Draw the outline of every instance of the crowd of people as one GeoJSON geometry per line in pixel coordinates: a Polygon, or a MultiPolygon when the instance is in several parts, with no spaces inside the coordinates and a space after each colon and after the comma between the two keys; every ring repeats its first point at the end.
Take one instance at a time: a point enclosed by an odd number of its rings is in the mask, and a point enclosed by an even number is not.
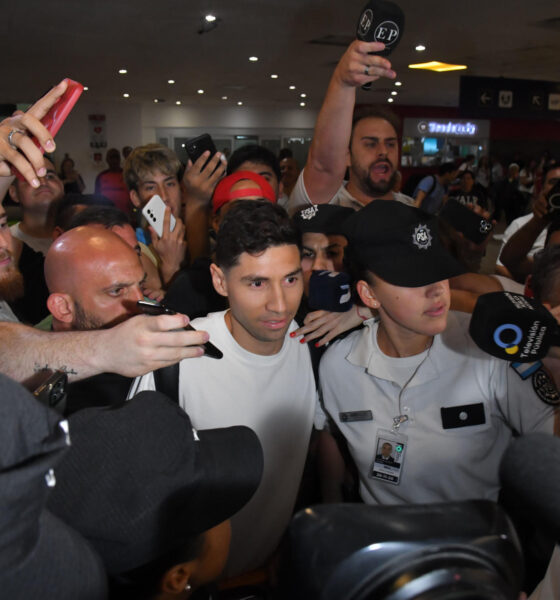
{"type": "MultiPolygon", "coordinates": [[[[22,217],[11,226],[0,202],[0,414],[0,514],[0,581],[10,597],[77,598],[286,598],[277,570],[290,521],[297,509],[319,502],[361,502],[372,506],[490,500],[509,508],[513,500],[501,491],[498,467],[512,439],[533,432],[549,437],[558,434],[560,367],[553,351],[527,372],[480,350],[468,335],[470,315],[480,294],[499,291],[527,294],[560,316],[560,220],[549,196],[560,180],[560,164],[549,158],[510,164],[505,174],[499,162],[468,156],[461,164],[447,163],[418,182],[410,197],[399,189],[399,119],[384,107],[356,106],[356,90],[365,84],[396,75],[378,42],[355,41],[347,48],[333,72],[317,121],[307,160],[302,169],[288,152],[278,156],[260,145],[245,145],[226,158],[221,151],[183,164],[171,149],[155,143],[127,149],[123,165],[117,148],[107,151],[108,168],[97,176],[94,194],[89,194],[72,158],[66,153],[55,168],[58,149],[40,120],[66,89],[63,81],[23,113],[0,121],[0,194],[18,205],[22,217]],[[495,274],[480,274],[480,261],[503,211],[508,224],[495,274]],[[156,194],[164,202],[160,235],[142,211],[156,194]],[[56,402],[41,384],[54,378],[65,389],[56,402]],[[44,157],[28,137],[33,135],[50,154],[44,157]],[[476,221],[476,237],[463,227],[470,219],[476,221]]],[[[555,542],[541,529],[538,538],[521,536],[527,570],[524,589],[530,593],[544,575],[555,542]]],[[[510,516],[522,528],[529,516],[513,507],[510,516]]]]}

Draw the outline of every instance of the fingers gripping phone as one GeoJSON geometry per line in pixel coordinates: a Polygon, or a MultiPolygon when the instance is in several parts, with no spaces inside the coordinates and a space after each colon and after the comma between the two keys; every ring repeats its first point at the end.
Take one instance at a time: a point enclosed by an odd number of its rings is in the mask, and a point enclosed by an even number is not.
{"type": "MultiPolygon", "coordinates": [[[[67,88],[63,95],[57,100],[41,120],[41,122],[51,134],[54,139],[64,122],[70,113],[83,91],[83,85],[66,77],[67,88]]],[[[15,167],[12,167],[12,173],[21,180],[25,182],[25,179],[15,167]]],[[[43,154],[45,151],[36,138],[32,136],[32,140],[43,154]]]]}
{"type": "MultiPolygon", "coordinates": [[[[156,315],[167,314],[172,315],[177,313],[163,305],[154,301],[146,300],[140,300],[136,302],[138,307],[143,313],[150,315],[156,315]]],[[[223,352],[210,342],[203,343],[203,346],[205,355],[213,358],[220,359],[223,357],[223,352]]],[[[188,331],[196,331],[196,329],[189,324],[188,324],[183,328],[188,331]]]]}
{"type": "MultiPolygon", "coordinates": [[[[164,220],[166,205],[159,195],[154,195],[142,209],[142,213],[149,225],[151,225],[156,232],[159,238],[163,237],[164,220]]],[[[169,231],[171,232],[175,229],[176,219],[172,214],[170,217],[170,227],[169,231]]]]}
{"type": "Polygon", "coordinates": [[[205,133],[197,137],[187,140],[185,147],[186,152],[193,164],[196,162],[205,151],[209,151],[210,155],[202,168],[204,170],[213,156],[216,154],[217,150],[213,141],[209,134],[205,133]]]}

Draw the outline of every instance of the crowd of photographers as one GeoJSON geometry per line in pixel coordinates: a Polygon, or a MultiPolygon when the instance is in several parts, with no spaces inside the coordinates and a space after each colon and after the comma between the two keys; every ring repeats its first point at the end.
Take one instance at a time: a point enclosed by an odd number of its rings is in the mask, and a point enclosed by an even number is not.
{"type": "MultiPolygon", "coordinates": [[[[517,529],[503,529],[520,565],[515,580],[501,582],[504,599],[533,591],[545,574],[555,543],[543,520],[500,481],[500,463],[512,441],[531,433],[548,440],[558,433],[560,367],[555,347],[531,363],[514,362],[520,341],[504,341],[510,362],[482,350],[469,334],[470,316],[480,295],[495,292],[521,294],[546,307],[555,318],[560,312],[560,164],[550,157],[507,166],[469,157],[461,164],[447,163],[403,193],[398,170],[400,122],[392,112],[373,106],[354,106],[358,87],[395,74],[377,42],[355,41],[346,49],[330,80],[305,166],[257,145],[244,146],[228,157],[206,151],[184,166],[170,149],[155,143],[129,149],[122,168],[118,149],[107,152],[108,169],[97,177],[95,194],[88,194],[71,158],[61,154],[41,120],[67,89],[64,80],[26,111],[1,121],[0,127],[0,275],[0,424],[0,584],[12,598],[295,598],[307,585],[293,579],[299,539],[285,535],[296,510],[319,503],[357,503],[378,507],[450,504],[459,516],[464,502],[485,500],[508,514],[517,529]],[[495,273],[480,273],[481,262],[504,212],[507,224],[495,273]],[[44,157],[31,136],[50,154],[44,157]]],[[[456,521],[455,537],[485,535],[456,521]]],[[[552,585],[550,573],[533,597],[552,585]]],[[[546,456],[527,456],[537,466],[546,456]]]]}

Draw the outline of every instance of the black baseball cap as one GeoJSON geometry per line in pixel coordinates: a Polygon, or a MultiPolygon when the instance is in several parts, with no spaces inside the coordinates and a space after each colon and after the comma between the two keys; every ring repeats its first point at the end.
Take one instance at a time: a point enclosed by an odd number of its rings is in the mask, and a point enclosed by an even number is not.
{"type": "Polygon", "coordinates": [[[144,391],[121,405],[85,409],[69,416],[69,427],[73,446],[61,462],[57,471],[58,484],[48,500],[49,509],[80,532],[97,550],[110,574],[124,573],[150,562],[231,517],[249,501],[259,485],[263,468],[263,453],[258,437],[251,429],[241,426],[209,430],[194,430],[188,414],[158,391],[144,391]]]}
{"type": "Polygon", "coordinates": [[[348,240],[347,254],[350,261],[356,261],[384,280],[394,285],[404,287],[419,287],[456,276],[465,272],[464,268],[452,257],[439,241],[436,217],[421,210],[393,200],[374,200],[350,217],[344,223],[344,234],[348,240]]]}
{"type": "Polygon", "coordinates": [[[323,204],[309,206],[300,210],[293,215],[292,220],[297,229],[302,233],[322,233],[326,235],[343,234],[342,227],[345,220],[355,212],[353,209],[336,205],[323,204]]]}

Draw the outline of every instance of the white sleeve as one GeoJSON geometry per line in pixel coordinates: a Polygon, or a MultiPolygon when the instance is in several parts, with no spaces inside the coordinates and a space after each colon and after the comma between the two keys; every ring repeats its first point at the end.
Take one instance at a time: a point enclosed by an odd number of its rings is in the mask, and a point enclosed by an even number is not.
{"type": "Polygon", "coordinates": [[[298,209],[303,208],[312,204],[304,184],[303,175],[304,169],[302,169],[299,175],[295,185],[291,193],[285,208],[289,215],[292,216],[296,213],[298,209]]]}
{"type": "Polygon", "coordinates": [[[127,400],[129,400],[133,397],[138,393],[142,391],[151,390],[156,390],[155,382],[153,372],[151,372],[139,377],[136,377],[131,386],[128,395],[127,400]]]}

